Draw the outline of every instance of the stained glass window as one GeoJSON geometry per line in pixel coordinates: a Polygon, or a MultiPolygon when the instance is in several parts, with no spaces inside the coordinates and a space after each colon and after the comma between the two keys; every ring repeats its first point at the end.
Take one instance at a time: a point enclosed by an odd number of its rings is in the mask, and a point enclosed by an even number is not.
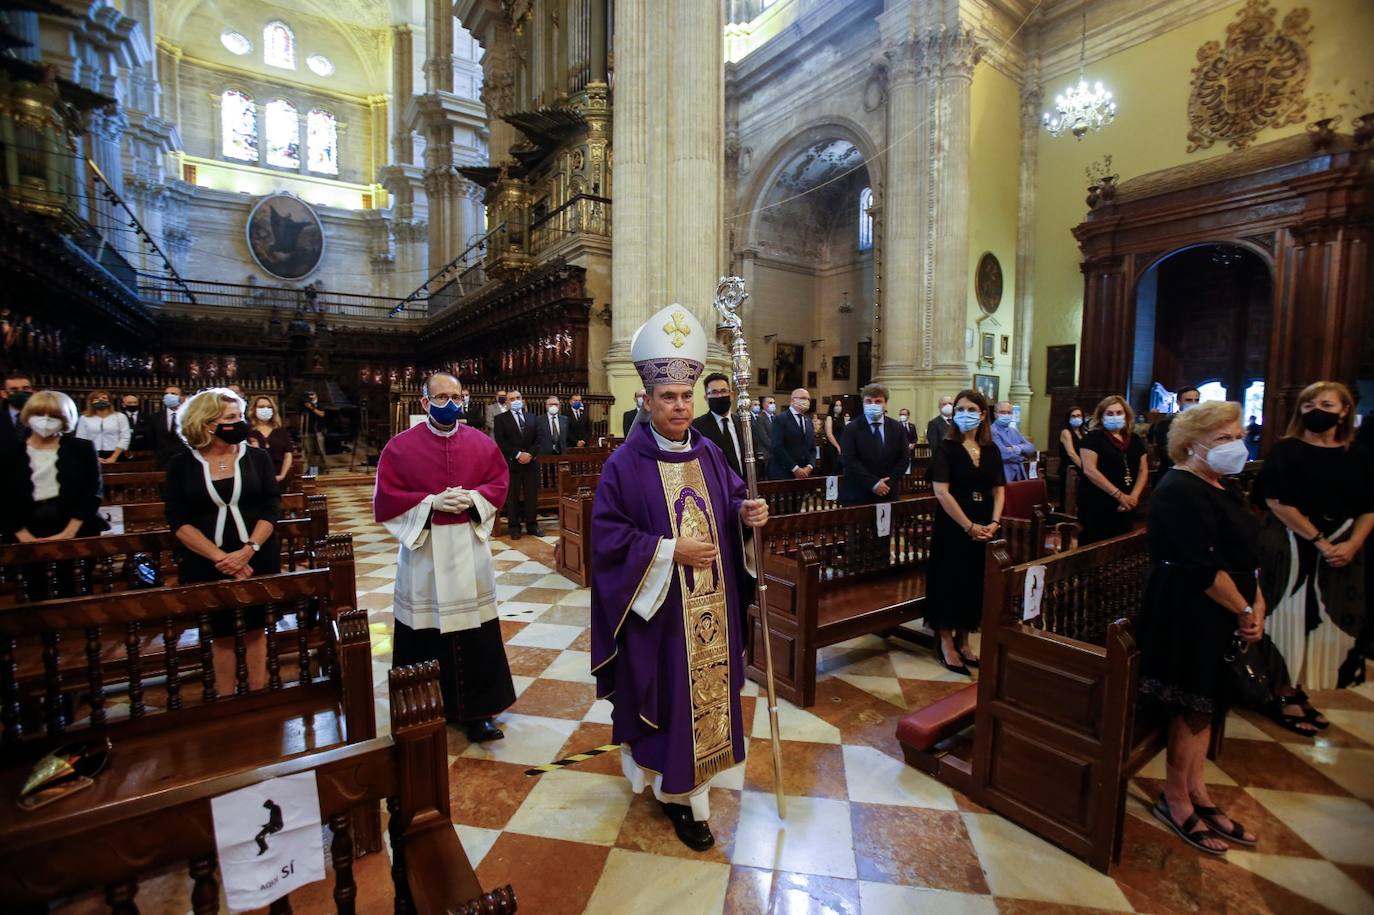
{"type": "Polygon", "coordinates": [[[864,187],[859,196],[858,233],[858,244],[860,250],[867,250],[871,248],[873,243],[873,218],[868,212],[873,203],[873,196],[871,187],[864,187]]]}
{"type": "Polygon", "coordinates": [[[1210,381],[1199,385],[1200,402],[1221,401],[1226,401],[1228,397],[1228,391],[1225,385],[1218,381],[1210,381]]]}
{"type": "Polygon", "coordinates": [[[308,166],[309,171],[334,175],[338,175],[337,122],[335,116],[328,112],[320,109],[312,109],[307,116],[307,144],[308,166]]]}
{"type": "Polygon", "coordinates": [[[221,44],[234,55],[241,56],[249,53],[252,49],[251,43],[247,37],[236,31],[226,29],[221,35],[221,44]]]}
{"type": "Polygon", "coordinates": [[[259,159],[257,121],[254,99],[240,91],[228,88],[221,96],[222,153],[225,157],[244,161],[255,162],[259,159]]]}
{"type": "Polygon", "coordinates": [[[296,50],[293,32],[288,26],[278,20],[267,24],[263,32],[264,62],[270,65],[287,69],[296,69],[296,50]]]}
{"type": "Polygon", "coordinates": [[[299,117],[294,105],[282,99],[274,99],[266,105],[265,121],[266,129],[266,160],[268,165],[289,168],[298,168],[300,164],[300,140],[299,117]]]}

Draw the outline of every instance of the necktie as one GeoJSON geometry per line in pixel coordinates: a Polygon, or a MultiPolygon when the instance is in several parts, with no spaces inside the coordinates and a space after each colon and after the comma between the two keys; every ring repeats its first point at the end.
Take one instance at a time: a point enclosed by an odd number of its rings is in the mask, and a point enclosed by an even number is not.
{"type": "Polygon", "coordinates": [[[517,428],[518,432],[523,432],[523,424],[521,420],[521,413],[517,411],[513,411],[512,415],[514,416],[517,424],[517,428]]]}
{"type": "Polygon", "coordinates": [[[175,411],[168,411],[168,430],[170,431],[174,430],[175,416],[175,411]]]}
{"type": "Polygon", "coordinates": [[[879,438],[880,444],[885,444],[885,439],[883,434],[882,425],[879,423],[873,423],[872,426],[875,436],[879,438]]]}
{"type": "Polygon", "coordinates": [[[801,414],[796,414],[798,423],[799,429],[805,433],[805,426],[803,418],[801,414]]]}
{"type": "Polygon", "coordinates": [[[551,440],[556,453],[558,449],[558,433],[556,417],[550,416],[550,420],[551,440]]]}

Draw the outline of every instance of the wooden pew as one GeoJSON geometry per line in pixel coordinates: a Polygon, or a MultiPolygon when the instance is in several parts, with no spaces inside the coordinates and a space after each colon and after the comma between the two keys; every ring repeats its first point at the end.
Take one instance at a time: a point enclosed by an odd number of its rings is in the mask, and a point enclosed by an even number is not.
{"type": "MultiPolygon", "coordinates": [[[[565,455],[542,455],[536,458],[540,476],[537,504],[537,510],[542,513],[561,513],[561,492],[559,478],[565,466],[566,472],[581,475],[598,475],[611,449],[587,447],[582,449],[572,448],[565,455]]],[[[504,506],[497,506],[500,510],[494,530],[495,536],[502,536],[505,531],[504,506]]]]}
{"type": "MultiPolygon", "coordinates": [[[[327,496],[320,494],[308,496],[299,492],[281,494],[282,519],[310,518],[315,540],[321,539],[328,534],[329,527],[327,496]]],[[[138,533],[166,529],[167,523],[165,502],[126,503],[120,506],[125,533],[138,533]]]]}
{"type": "MultiPolygon", "coordinates": [[[[919,606],[924,596],[924,576],[937,504],[934,496],[925,496],[891,503],[891,536],[877,537],[874,505],[771,517],[764,531],[767,546],[765,559],[777,694],[804,708],[815,703],[817,649],[868,633],[879,633],[921,616],[919,606]]],[[[748,675],[762,683],[764,676],[761,645],[762,629],[757,605],[750,605],[746,655],[748,675]]]]}
{"type": "MultiPolygon", "coordinates": [[[[352,861],[359,848],[357,833],[349,834],[349,810],[362,809],[375,816],[379,802],[387,804],[396,910],[426,915],[453,912],[514,913],[516,899],[509,885],[485,895],[451,824],[444,716],[436,662],[392,671],[389,678],[391,728],[388,737],[349,735],[347,741],[337,740],[337,721],[255,702],[259,697],[227,697],[216,702],[227,709],[213,721],[192,721],[184,737],[204,740],[212,755],[198,756],[179,733],[175,766],[166,734],[171,724],[126,737],[120,728],[108,728],[115,745],[109,765],[90,789],[25,815],[9,804],[0,815],[0,855],[8,864],[0,875],[0,896],[11,906],[40,908],[54,898],[103,887],[115,912],[132,912],[140,874],[188,862],[193,884],[191,908],[198,915],[217,912],[219,893],[211,799],[270,779],[314,771],[319,794],[321,820],[331,828],[329,852],[334,872],[333,900],[339,914],[352,915],[357,907],[352,861]],[[304,724],[283,747],[270,745],[284,723],[304,724]]],[[[366,621],[362,611],[346,611],[339,619],[340,641],[366,648],[366,621]]],[[[7,765],[0,773],[7,789],[16,790],[24,768],[7,765]]],[[[303,690],[284,688],[265,694],[270,699],[303,690]]],[[[272,905],[272,912],[290,912],[289,900],[272,905]]],[[[341,678],[335,692],[353,688],[341,678]]]]}
{"type": "MultiPolygon", "coordinates": [[[[104,490],[102,500],[105,505],[119,505],[131,503],[163,502],[162,486],[165,479],[165,471],[125,472],[121,470],[103,473],[104,490]]],[[[317,476],[309,474],[291,475],[282,485],[292,485],[294,490],[309,496],[318,494],[317,476]]],[[[112,467],[122,467],[118,463],[112,467]]]]}

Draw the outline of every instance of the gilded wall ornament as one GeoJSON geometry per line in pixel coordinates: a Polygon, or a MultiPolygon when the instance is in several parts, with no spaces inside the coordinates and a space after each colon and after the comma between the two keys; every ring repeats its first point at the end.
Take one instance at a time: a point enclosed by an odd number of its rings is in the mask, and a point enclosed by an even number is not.
{"type": "Polygon", "coordinates": [[[1211,147],[1217,141],[1226,140],[1233,149],[1245,148],[1261,129],[1302,122],[1308,103],[1304,93],[1310,72],[1310,39],[1309,11],[1305,8],[1294,9],[1284,17],[1281,28],[1275,28],[1276,9],[1262,0],[1248,0],[1233,22],[1228,25],[1225,46],[1209,41],[1197,51],[1198,66],[1194,68],[1188,111],[1190,124],[1188,153],[1211,147]]]}

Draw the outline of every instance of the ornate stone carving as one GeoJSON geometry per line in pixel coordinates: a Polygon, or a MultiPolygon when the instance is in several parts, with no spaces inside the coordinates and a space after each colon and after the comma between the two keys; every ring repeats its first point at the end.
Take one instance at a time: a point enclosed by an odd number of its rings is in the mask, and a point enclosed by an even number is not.
{"type": "Polygon", "coordinates": [[[1310,71],[1309,49],[1312,29],[1307,8],[1295,8],[1284,17],[1281,29],[1275,26],[1276,9],[1262,0],[1248,0],[1233,22],[1228,25],[1225,46],[1210,41],[1197,50],[1198,66],[1194,69],[1188,113],[1190,123],[1188,153],[1211,147],[1216,141],[1227,140],[1232,148],[1245,148],[1261,129],[1302,122],[1309,102],[1304,95],[1310,71]]]}

